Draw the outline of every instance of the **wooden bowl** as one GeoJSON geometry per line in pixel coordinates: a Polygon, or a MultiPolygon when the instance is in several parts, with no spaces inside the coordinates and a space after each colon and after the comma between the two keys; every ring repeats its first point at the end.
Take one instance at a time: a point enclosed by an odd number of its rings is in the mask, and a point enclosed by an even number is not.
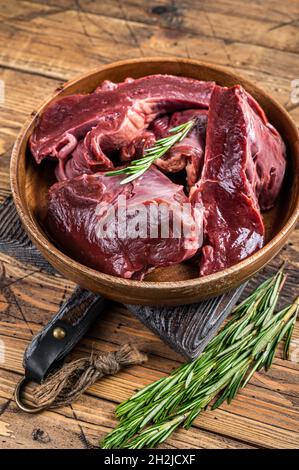
{"type": "Polygon", "coordinates": [[[208,297],[220,294],[237,286],[254,274],[275,256],[285,243],[298,218],[299,198],[299,139],[297,127],[283,107],[253,83],[220,67],[198,61],[163,57],[164,58],[147,58],[123,61],[100,67],[73,80],[58,89],[32,114],[24,125],[13,148],[11,163],[11,185],[16,208],[30,238],[48,261],[61,273],[84,288],[120,302],[148,305],[160,304],[175,305],[195,302],[208,297]],[[36,165],[27,148],[28,139],[34,127],[38,116],[50,102],[70,94],[92,92],[103,80],[107,79],[118,82],[128,77],[136,78],[155,73],[164,73],[184,76],[202,80],[213,80],[224,86],[240,84],[253,95],[263,108],[272,124],[278,129],[287,145],[288,157],[287,173],[279,199],[274,209],[264,215],[266,230],[266,244],[261,250],[236,265],[217,273],[203,277],[199,277],[196,269],[186,262],[176,266],[157,269],[143,281],[128,280],[101,273],[85,266],[65,255],[48,239],[39,222],[41,212],[45,206],[47,190],[53,179],[53,166],[48,162],[36,165]]]}

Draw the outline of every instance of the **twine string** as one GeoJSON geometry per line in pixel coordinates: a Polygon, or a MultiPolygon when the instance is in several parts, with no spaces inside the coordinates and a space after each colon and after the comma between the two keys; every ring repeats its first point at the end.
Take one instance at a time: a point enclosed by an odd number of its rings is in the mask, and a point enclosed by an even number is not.
{"type": "Polygon", "coordinates": [[[33,391],[33,398],[36,406],[51,409],[68,405],[77,400],[82,393],[99,379],[107,375],[116,375],[120,369],[126,366],[140,364],[147,360],[147,356],[139,351],[137,348],[130,344],[124,344],[119,350],[107,353],[94,353],[90,356],[77,359],[69,362],[64,365],[56,372],[52,374],[39,386],[33,391]]]}

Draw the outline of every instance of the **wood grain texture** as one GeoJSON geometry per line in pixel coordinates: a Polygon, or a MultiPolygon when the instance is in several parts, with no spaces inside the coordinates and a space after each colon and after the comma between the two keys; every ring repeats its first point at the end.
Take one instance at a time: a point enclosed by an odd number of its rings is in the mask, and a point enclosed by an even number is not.
{"type": "MultiPolygon", "coordinates": [[[[254,81],[287,108],[293,118],[299,125],[299,105],[290,100],[290,81],[299,77],[298,30],[299,2],[295,1],[268,0],[247,2],[239,0],[226,0],[193,2],[185,0],[175,3],[165,0],[147,1],[137,0],[127,1],[109,0],[109,8],[102,2],[87,0],[54,0],[27,2],[14,1],[0,3],[0,66],[0,79],[5,80],[5,102],[0,108],[0,201],[9,194],[9,162],[12,147],[17,134],[28,114],[63,82],[93,67],[115,60],[146,55],[175,55],[200,59],[227,66],[254,81]]],[[[91,350],[108,351],[129,340],[148,352],[150,361],[144,366],[134,367],[96,384],[72,407],[31,417],[18,412],[12,399],[13,389],[22,372],[22,354],[32,337],[50,319],[74,288],[74,284],[59,275],[50,275],[34,267],[20,263],[6,255],[0,255],[1,269],[0,310],[0,339],[5,347],[5,363],[0,365],[0,448],[85,448],[94,444],[116,424],[113,411],[116,404],[127,397],[135,390],[168,373],[184,360],[144,326],[122,306],[113,305],[78,346],[74,354],[89,354],[91,350]]],[[[298,447],[299,361],[299,329],[297,325],[292,345],[291,361],[283,361],[279,349],[272,369],[267,373],[258,372],[230,406],[224,405],[214,412],[204,412],[190,431],[178,430],[164,446],[171,448],[279,448],[298,447]]],[[[250,284],[249,289],[273,272],[284,259],[288,261],[289,279],[283,293],[282,304],[291,301],[298,292],[299,235],[297,230],[275,260],[250,284]]]]}
{"type": "Polygon", "coordinates": [[[173,349],[181,354],[188,360],[192,360],[198,357],[208,343],[218,330],[230,313],[239,299],[245,287],[245,283],[235,289],[219,296],[204,300],[196,304],[177,306],[172,307],[166,306],[151,306],[127,305],[128,309],[133,312],[136,317],[156,334],[173,349]]]}

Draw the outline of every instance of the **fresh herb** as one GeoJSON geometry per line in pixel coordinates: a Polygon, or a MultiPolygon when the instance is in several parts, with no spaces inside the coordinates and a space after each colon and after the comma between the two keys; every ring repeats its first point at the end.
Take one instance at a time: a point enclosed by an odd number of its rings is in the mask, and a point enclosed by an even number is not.
{"type": "Polygon", "coordinates": [[[191,120],[169,130],[171,135],[156,141],[153,147],[145,149],[143,157],[139,159],[131,161],[130,165],[121,169],[105,173],[105,176],[130,175],[128,177],[122,180],[120,184],[126,184],[139,177],[148,170],[155,160],[165,155],[172,146],[178,142],[182,141],[186,137],[190,130],[194,127],[196,120],[191,120]]]}
{"type": "Polygon", "coordinates": [[[165,441],[176,428],[183,424],[188,429],[201,411],[211,404],[213,409],[218,408],[226,399],[229,404],[240,389],[246,385],[255,371],[262,369],[268,370],[272,363],[278,343],[284,338],[286,339],[284,354],[287,357],[294,325],[299,307],[299,298],[292,304],[277,313],[274,312],[280,291],[286,279],[281,270],[276,275],[264,282],[248,297],[234,309],[232,318],[209,344],[197,359],[178,368],[172,374],[149,385],[118,406],[115,412],[121,423],[102,441],[102,448],[134,448],[153,447],[165,441]]]}

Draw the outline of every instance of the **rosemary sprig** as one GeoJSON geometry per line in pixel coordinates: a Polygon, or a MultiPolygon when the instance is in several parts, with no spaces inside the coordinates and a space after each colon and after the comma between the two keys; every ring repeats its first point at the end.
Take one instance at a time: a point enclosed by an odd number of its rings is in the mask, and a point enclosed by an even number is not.
{"type": "Polygon", "coordinates": [[[130,165],[122,169],[106,172],[105,176],[129,175],[120,182],[120,184],[126,184],[139,177],[148,170],[154,161],[166,154],[169,149],[175,144],[183,140],[194,126],[196,122],[195,118],[169,130],[170,136],[157,140],[153,146],[144,150],[143,158],[131,161],[130,165]]]}
{"type": "Polygon", "coordinates": [[[299,307],[299,297],[294,303],[277,313],[274,312],[280,292],[286,278],[280,270],[276,275],[262,283],[251,295],[235,308],[231,319],[208,345],[200,356],[193,362],[184,364],[167,377],[161,379],[144,388],[117,407],[116,414],[120,419],[120,424],[102,441],[102,448],[134,448],[153,447],[162,442],[179,426],[183,423],[185,428],[190,427],[199,413],[212,403],[212,410],[218,407],[226,400],[230,403],[240,389],[246,385],[255,371],[264,368],[268,370],[272,363],[277,346],[282,339],[286,337],[284,355],[287,357],[294,325],[299,307]]]}

